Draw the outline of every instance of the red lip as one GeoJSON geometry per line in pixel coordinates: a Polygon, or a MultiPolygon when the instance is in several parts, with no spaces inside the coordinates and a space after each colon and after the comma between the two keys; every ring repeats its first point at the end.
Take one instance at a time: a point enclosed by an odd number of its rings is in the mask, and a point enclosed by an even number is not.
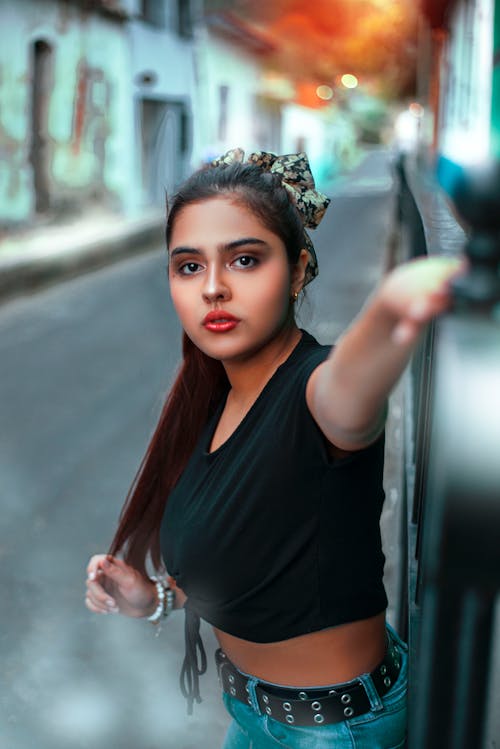
{"type": "Polygon", "coordinates": [[[204,317],[203,324],[206,329],[215,332],[226,332],[235,328],[240,320],[233,315],[223,310],[212,310],[204,317]]]}
{"type": "Polygon", "coordinates": [[[231,321],[238,322],[239,320],[233,315],[223,310],[213,310],[208,312],[204,319],[203,323],[204,325],[208,323],[222,321],[231,321]]]}

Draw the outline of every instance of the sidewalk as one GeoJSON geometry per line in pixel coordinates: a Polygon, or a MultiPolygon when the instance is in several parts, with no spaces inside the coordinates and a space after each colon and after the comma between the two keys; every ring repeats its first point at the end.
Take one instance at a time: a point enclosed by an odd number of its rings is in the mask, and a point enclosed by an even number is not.
{"type": "Polygon", "coordinates": [[[126,256],[147,250],[164,242],[164,212],[160,210],[149,210],[140,216],[126,217],[104,211],[95,210],[63,223],[40,226],[0,239],[0,303],[19,294],[28,293],[57,281],[74,276],[79,273],[95,269],[126,256]]]}

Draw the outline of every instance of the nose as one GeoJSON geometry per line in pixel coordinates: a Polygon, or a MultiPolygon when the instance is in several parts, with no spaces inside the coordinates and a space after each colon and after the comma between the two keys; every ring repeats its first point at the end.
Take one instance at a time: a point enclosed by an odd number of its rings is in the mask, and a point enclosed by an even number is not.
{"type": "Polygon", "coordinates": [[[229,299],[231,295],[230,290],[225,278],[223,269],[218,267],[214,264],[209,267],[205,279],[205,283],[202,292],[204,300],[209,303],[212,303],[216,301],[225,301],[229,299]]]}

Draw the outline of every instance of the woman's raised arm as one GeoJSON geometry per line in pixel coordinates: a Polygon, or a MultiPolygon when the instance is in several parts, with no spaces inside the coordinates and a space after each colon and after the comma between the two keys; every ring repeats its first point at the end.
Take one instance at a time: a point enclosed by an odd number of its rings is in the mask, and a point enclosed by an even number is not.
{"type": "Polygon", "coordinates": [[[422,331],[433,318],[448,309],[451,300],[450,281],[464,269],[463,261],[447,257],[414,260],[400,266],[386,276],[359,315],[339,341],[326,361],[313,372],[309,381],[306,394],[308,405],[314,418],[329,441],[342,450],[358,450],[373,442],[384,428],[387,398],[406,366],[422,331]]]}

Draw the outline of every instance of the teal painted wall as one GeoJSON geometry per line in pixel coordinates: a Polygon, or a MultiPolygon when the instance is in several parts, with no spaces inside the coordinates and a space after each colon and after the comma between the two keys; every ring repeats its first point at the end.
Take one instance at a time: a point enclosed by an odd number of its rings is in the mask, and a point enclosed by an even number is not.
{"type": "Polygon", "coordinates": [[[33,165],[29,162],[32,137],[32,101],[33,45],[38,39],[51,46],[51,72],[47,79],[46,112],[47,126],[46,141],[47,179],[52,209],[59,210],[81,208],[87,201],[104,201],[117,208],[125,205],[133,174],[133,120],[128,47],[126,26],[98,15],[84,15],[78,8],[63,3],[26,0],[16,3],[0,0],[0,222],[9,224],[29,220],[35,210],[33,165]]]}

